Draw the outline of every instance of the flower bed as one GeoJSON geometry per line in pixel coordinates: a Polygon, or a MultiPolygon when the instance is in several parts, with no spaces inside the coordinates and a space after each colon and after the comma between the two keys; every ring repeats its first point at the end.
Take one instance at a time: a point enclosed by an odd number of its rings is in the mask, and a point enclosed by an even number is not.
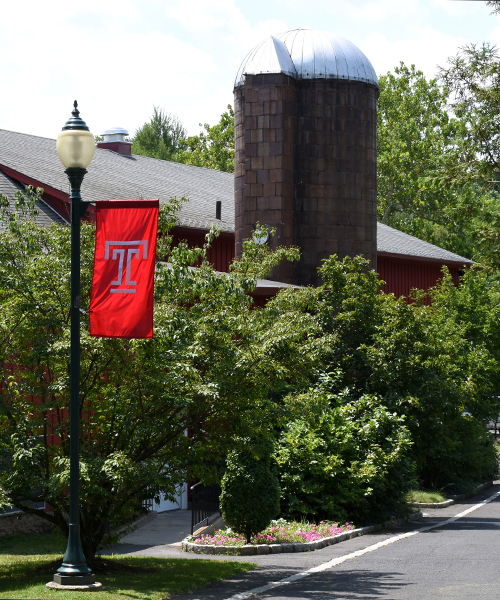
{"type": "MultiPolygon", "coordinates": [[[[257,535],[253,536],[250,542],[251,545],[274,544],[282,544],[305,543],[313,542],[340,534],[348,532],[354,529],[353,525],[349,523],[342,525],[326,521],[315,524],[292,522],[288,522],[282,519],[272,521],[268,527],[257,535]]],[[[245,537],[241,534],[234,532],[231,528],[227,528],[216,531],[214,535],[205,535],[195,538],[190,538],[193,543],[206,546],[228,546],[237,547],[246,545],[245,537]]]]}
{"type": "Polygon", "coordinates": [[[289,523],[281,519],[271,523],[270,527],[253,538],[251,544],[245,544],[243,538],[228,528],[218,531],[212,536],[188,537],[182,542],[181,551],[203,554],[220,554],[248,556],[252,555],[297,552],[307,552],[321,549],[357,536],[366,534],[383,529],[385,527],[394,527],[422,517],[420,510],[408,517],[389,521],[383,524],[366,526],[361,528],[355,529],[353,525],[348,523],[342,526],[333,523],[323,522],[318,525],[313,525],[293,522],[289,523]],[[313,541],[287,541],[293,539],[313,539],[313,541]],[[264,544],[261,536],[269,536],[264,544]]]}

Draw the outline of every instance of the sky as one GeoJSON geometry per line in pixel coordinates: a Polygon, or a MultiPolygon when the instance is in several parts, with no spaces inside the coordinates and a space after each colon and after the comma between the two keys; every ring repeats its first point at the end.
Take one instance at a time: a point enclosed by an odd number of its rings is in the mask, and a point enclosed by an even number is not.
{"type": "Polygon", "coordinates": [[[199,133],[199,123],[215,124],[232,99],[235,75],[246,54],[267,36],[296,28],[312,28],[330,32],[349,39],[366,54],[378,74],[385,74],[400,63],[413,64],[430,78],[437,75],[437,64],[445,68],[448,57],[456,55],[463,45],[490,43],[500,46],[500,16],[492,14],[484,1],[426,0],[221,0],[85,0],[79,3],[57,0],[12,0],[3,5],[0,23],[0,128],[55,139],[71,113],[73,100],[78,99],[81,115],[94,135],[114,126],[126,128],[132,134],[151,117],[154,105],[178,117],[191,136],[199,133]]]}

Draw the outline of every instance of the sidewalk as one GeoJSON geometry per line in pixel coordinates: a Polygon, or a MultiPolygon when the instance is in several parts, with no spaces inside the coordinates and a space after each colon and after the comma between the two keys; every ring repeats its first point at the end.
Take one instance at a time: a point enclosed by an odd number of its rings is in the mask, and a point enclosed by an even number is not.
{"type": "Polygon", "coordinates": [[[109,554],[108,550],[113,550],[114,553],[118,553],[115,546],[120,546],[120,554],[122,545],[130,545],[146,548],[180,543],[191,531],[191,510],[177,510],[167,511],[160,513],[156,517],[138,529],[122,537],[117,545],[107,549],[106,554],[109,554]]]}

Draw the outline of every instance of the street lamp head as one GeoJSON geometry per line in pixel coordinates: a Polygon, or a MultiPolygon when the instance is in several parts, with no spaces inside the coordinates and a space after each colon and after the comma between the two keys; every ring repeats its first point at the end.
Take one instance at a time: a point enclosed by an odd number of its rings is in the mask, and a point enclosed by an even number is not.
{"type": "Polygon", "coordinates": [[[67,168],[77,168],[86,169],[93,158],[95,147],[94,137],[89,130],[85,122],[80,118],[76,100],[75,100],[72,115],[66,123],[58,137],[56,146],[59,157],[63,165],[67,168]]]}

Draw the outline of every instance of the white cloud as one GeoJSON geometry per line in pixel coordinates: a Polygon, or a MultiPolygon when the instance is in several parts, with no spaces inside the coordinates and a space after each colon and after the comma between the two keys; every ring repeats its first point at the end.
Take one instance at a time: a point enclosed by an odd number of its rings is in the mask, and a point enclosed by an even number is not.
{"type": "Polygon", "coordinates": [[[234,78],[238,67],[247,53],[258,43],[268,36],[288,29],[286,22],[277,19],[259,20],[256,25],[252,26],[249,20],[235,4],[235,0],[212,0],[208,2],[204,0],[178,0],[175,6],[170,6],[166,12],[168,17],[175,20],[187,30],[199,36],[200,45],[211,46],[220,58],[231,70],[234,78]]]}
{"type": "MultiPolygon", "coordinates": [[[[371,22],[378,22],[392,19],[397,16],[403,16],[411,18],[420,13],[421,9],[421,0],[358,0],[355,2],[344,0],[343,5],[343,9],[349,11],[352,18],[364,20],[371,22]]],[[[339,9],[338,5],[334,8],[339,9]]]]}
{"type": "MultiPolygon", "coordinates": [[[[83,116],[94,134],[112,125],[127,127],[132,134],[150,116],[154,104],[178,115],[192,133],[198,130],[198,122],[207,119],[206,114],[197,114],[201,104],[210,105],[213,96],[221,104],[216,114],[220,114],[232,96],[222,99],[216,80],[216,67],[209,53],[193,44],[179,39],[170,33],[150,32],[143,33],[120,27],[107,28],[105,35],[99,28],[82,26],[81,13],[61,9],[54,19],[36,5],[33,16],[22,27],[14,28],[7,23],[0,24],[0,87],[4,92],[0,109],[0,127],[55,138],[69,115],[73,100],[78,99],[83,116]]],[[[103,15],[111,15],[122,3],[112,2],[101,10],[98,2],[94,1],[84,8],[103,15]]],[[[114,22],[127,15],[127,22],[136,9],[132,3],[125,1],[114,22]]],[[[10,17],[19,17],[18,10],[10,9],[10,17]]]]}
{"type": "MultiPolygon", "coordinates": [[[[82,113],[94,133],[113,125],[127,127],[132,134],[151,115],[153,104],[177,114],[190,133],[198,132],[198,122],[214,123],[232,100],[232,87],[237,70],[245,55],[266,36],[299,26],[322,29],[343,35],[361,47],[380,74],[390,70],[401,61],[414,64],[429,76],[436,75],[436,64],[445,65],[448,56],[456,53],[460,45],[487,37],[498,23],[479,2],[451,2],[444,0],[317,0],[308,4],[300,0],[254,0],[250,4],[237,0],[89,0],[77,6],[63,0],[17,0],[3,4],[0,25],[0,88],[3,92],[0,107],[0,128],[55,137],[69,115],[73,100],[78,98],[82,113]],[[476,37],[469,35],[473,24],[476,37]],[[459,34],[455,29],[460,23],[462,27],[459,34]],[[472,14],[481,16],[474,21],[472,14]]],[[[500,28],[496,28],[493,41],[500,43],[500,28]]]]}
{"type": "Polygon", "coordinates": [[[360,47],[372,63],[378,75],[391,71],[401,61],[408,65],[415,64],[416,68],[423,71],[427,77],[435,77],[438,72],[437,65],[445,68],[448,57],[457,53],[460,46],[467,42],[463,38],[449,36],[430,28],[408,30],[409,35],[397,40],[390,41],[387,37],[379,33],[373,33],[364,40],[360,47]]]}

